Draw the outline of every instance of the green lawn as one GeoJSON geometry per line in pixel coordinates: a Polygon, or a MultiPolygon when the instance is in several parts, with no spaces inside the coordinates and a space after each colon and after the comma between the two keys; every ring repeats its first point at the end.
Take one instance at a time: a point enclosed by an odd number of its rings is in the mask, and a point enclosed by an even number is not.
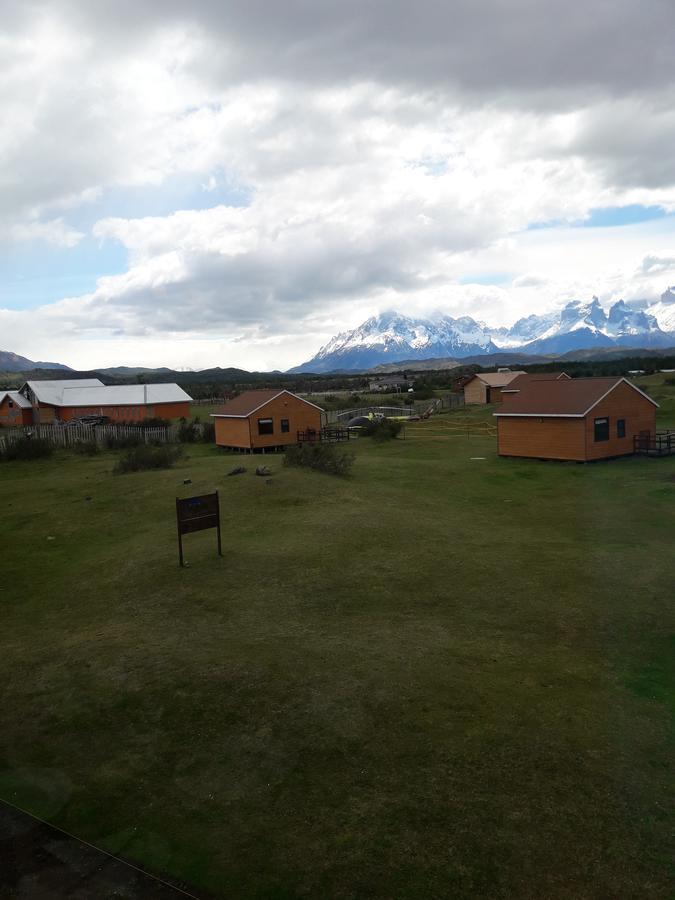
{"type": "MultiPolygon", "coordinates": [[[[672,897],[672,862],[675,653],[675,459],[629,459],[587,466],[497,459],[494,438],[451,434],[445,418],[408,426],[405,439],[380,447],[359,439],[353,473],[347,480],[282,467],[282,456],[266,455],[273,483],[252,475],[259,458],[227,455],[199,445],[174,470],[112,476],[113,454],[0,465],[3,637],[0,658],[0,795],[80,836],[224,897],[511,897],[547,898],[672,897]],[[216,557],[213,532],[186,536],[187,570],[177,568],[174,498],[216,488],[221,496],[225,558],[216,557]],[[224,475],[237,462],[249,467],[243,476],[224,475]]],[[[469,411],[476,421],[491,411],[469,411]]]]}

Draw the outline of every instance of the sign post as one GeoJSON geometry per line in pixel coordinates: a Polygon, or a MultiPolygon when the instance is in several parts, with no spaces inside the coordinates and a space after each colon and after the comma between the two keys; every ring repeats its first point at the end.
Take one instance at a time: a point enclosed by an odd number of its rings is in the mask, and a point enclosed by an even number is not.
{"type": "Polygon", "coordinates": [[[210,528],[217,528],[218,555],[222,557],[218,491],[213,493],[182,499],[176,498],[176,510],[180,567],[184,566],[182,535],[210,528]]]}

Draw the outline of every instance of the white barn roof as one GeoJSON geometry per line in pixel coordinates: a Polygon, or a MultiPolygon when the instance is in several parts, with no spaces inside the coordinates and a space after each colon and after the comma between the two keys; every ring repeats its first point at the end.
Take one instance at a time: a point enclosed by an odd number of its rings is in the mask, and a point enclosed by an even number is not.
{"type": "Polygon", "coordinates": [[[18,391],[6,391],[0,394],[0,402],[1,404],[4,400],[6,396],[20,408],[31,408],[31,402],[18,391]]]}
{"type": "Polygon", "coordinates": [[[90,387],[103,387],[103,384],[98,378],[92,379],[76,379],[54,380],[27,381],[22,388],[22,392],[27,387],[31,390],[39,402],[58,406],[63,405],[61,399],[63,392],[66,388],[73,387],[81,388],[90,387]]]}
{"type": "Polygon", "coordinates": [[[26,383],[36,396],[39,402],[60,407],[140,405],[147,405],[178,402],[189,402],[192,398],[175,383],[120,385],[106,386],[98,379],[81,379],[58,381],[30,381],[26,383]]]}

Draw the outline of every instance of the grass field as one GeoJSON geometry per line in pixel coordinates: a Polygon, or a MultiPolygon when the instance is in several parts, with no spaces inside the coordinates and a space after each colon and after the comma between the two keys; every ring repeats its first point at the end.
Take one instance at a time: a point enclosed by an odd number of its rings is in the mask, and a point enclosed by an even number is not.
{"type": "MultiPolygon", "coordinates": [[[[449,417],[408,426],[405,439],[379,446],[357,440],[354,473],[345,480],[282,467],[282,456],[266,455],[273,483],[252,474],[257,457],[232,457],[196,444],[174,470],[113,476],[114,453],[0,465],[3,635],[0,659],[0,796],[86,839],[224,897],[498,897],[557,898],[672,897],[673,763],[675,744],[675,459],[631,459],[587,465],[497,459],[494,439],[452,432],[449,417]],[[186,536],[187,570],[177,568],[174,498],[216,488],[220,490],[225,558],[217,558],[213,532],[186,536]],[[228,478],[225,473],[236,462],[248,466],[247,474],[228,478]]],[[[480,422],[490,411],[472,409],[467,415],[480,422]]]]}

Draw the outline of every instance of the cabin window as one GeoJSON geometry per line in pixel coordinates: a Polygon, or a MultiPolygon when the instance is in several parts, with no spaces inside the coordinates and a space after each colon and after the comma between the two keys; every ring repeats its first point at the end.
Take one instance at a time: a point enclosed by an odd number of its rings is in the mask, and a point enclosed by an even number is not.
{"type": "Polygon", "coordinates": [[[273,434],[273,419],[269,418],[264,419],[258,419],[258,431],[259,435],[266,435],[273,434]]]}
{"type": "Polygon", "coordinates": [[[617,438],[625,438],[626,434],[626,426],[625,419],[617,419],[617,438]]]}
{"type": "Polygon", "coordinates": [[[8,403],[9,408],[12,409],[14,406],[14,402],[11,400],[9,400],[8,403]]]}
{"type": "Polygon", "coordinates": [[[281,419],[281,432],[284,433],[289,433],[290,430],[289,421],[288,419],[281,419]]]}
{"type": "Polygon", "coordinates": [[[609,440],[609,418],[596,418],[594,421],[594,441],[597,442],[605,441],[609,440]]]}

